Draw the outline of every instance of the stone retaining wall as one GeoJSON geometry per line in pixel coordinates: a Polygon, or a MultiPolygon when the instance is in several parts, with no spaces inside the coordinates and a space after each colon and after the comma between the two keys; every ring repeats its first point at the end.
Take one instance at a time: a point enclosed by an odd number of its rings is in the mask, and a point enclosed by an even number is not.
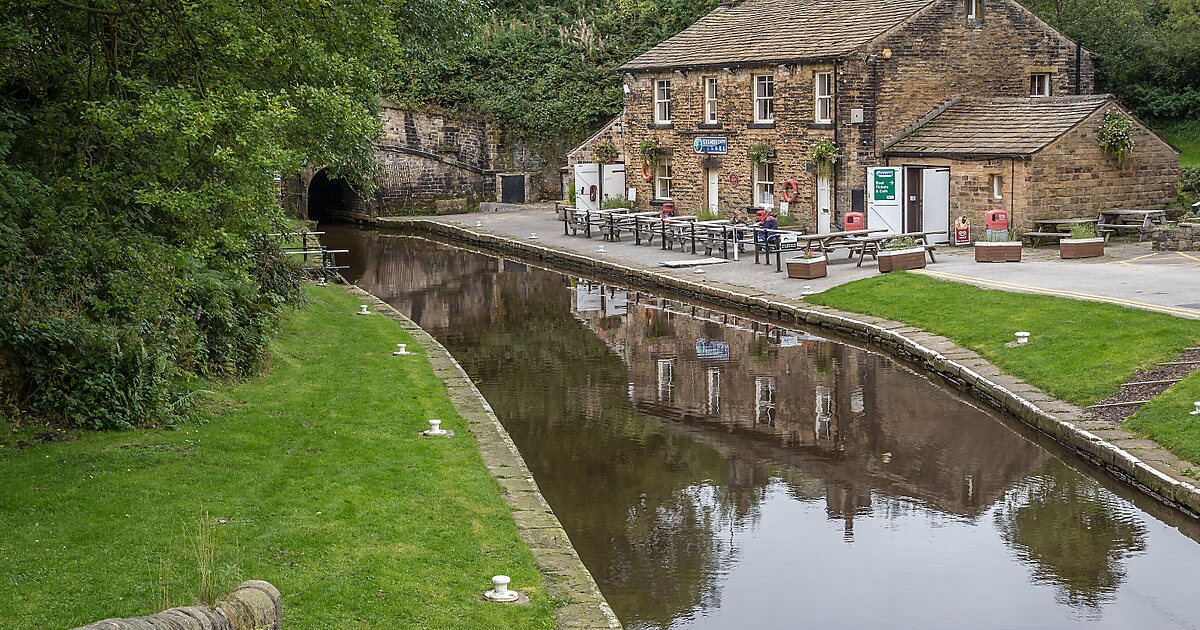
{"type": "Polygon", "coordinates": [[[1153,235],[1153,249],[1159,251],[1200,251],[1200,223],[1181,223],[1171,228],[1158,228],[1153,235]]]}
{"type": "Polygon", "coordinates": [[[682,296],[787,322],[819,326],[865,340],[907,363],[925,369],[1047,435],[1109,473],[1190,516],[1200,519],[1200,487],[1183,473],[1195,467],[1112,422],[1088,417],[1077,407],[1052,398],[1030,385],[1005,374],[974,352],[961,348],[947,339],[901,323],[800,302],[783,302],[773,295],[710,281],[695,281],[549,247],[430,220],[417,219],[400,221],[381,221],[379,228],[438,237],[502,254],[510,254],[541,261],[567,271],[576,271],[637,287],[669,291],[682,296]]]}
{"type": "Polygon", "coordinates": [[[174,608],[151,616],[121,619],[107,619],[74,630],[282,630],[282,605],[280,592],[268,582],[252,580],[244,582],[231,594],[219,602],[216,607],[196,606],[174,608]]]}

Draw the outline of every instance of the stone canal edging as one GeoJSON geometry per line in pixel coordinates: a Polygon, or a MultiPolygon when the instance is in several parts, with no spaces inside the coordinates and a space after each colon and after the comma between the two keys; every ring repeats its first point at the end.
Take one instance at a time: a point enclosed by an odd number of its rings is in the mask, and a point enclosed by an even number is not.
{"type": "Polygon", "coordinates": [[[800,302],[789,302],[775,295],[713,281],[682,278],[658,270],[632,266],[445,222],[424,218],[380,219],[378,229],[437,237],[501,254],[513,254],[524,258],[543,261],[557,268],[609,278],[624,284],[651,289],[656,288],[784,321],[819,326],[865,340],[907,362],[928,370],[1047,435],[1123,481],[1194,518],[1200,518],[1200,487],[1184,473],[1195,471],[1195,467],[1152,442],[1133,434],[1115,422],[1088,417],[1083,409],[1054,398],[1031,385],[1004,373],[978,354],[941,337],[903,323],[800,302]]]}
{"type": "Polygon", "coordinates": [[[499,485],[503,496],[511,511],[521,539],[529,546],[551,596],[568,602],[557,610],[558,629],[577,630],[602,628],[621,629],[621,625],[600,591],[593,577],[583,563],[554,513],[542,495],[522,456],[490,406],[461,366],[441,343],[410,319],[380,299],[356,286],[350,286],[352,293],[371,306],[373,310],[399,323],[426,351],[429,362],[435,373],[446,385],[452,403],[468,425],[488,469],[499,485]]]}

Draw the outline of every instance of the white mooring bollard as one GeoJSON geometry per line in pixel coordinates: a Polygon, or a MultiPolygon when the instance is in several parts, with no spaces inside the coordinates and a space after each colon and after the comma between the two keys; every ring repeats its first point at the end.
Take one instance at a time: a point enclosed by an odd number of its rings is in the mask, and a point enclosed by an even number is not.
{"type": "Polygon", "coordinates": [[[537,233],[535,232],[531,232],[529,239],[532,240],[537,240],[538,238],[537,233]]]}
{"type": "Polygon", "coordinates": [[[502,575],[498,575],[491,578],[495,589],[487,591],[484,595],[489,601],[498,602],[516,602],[520,597],[520,593],[516,591],[507,589],[511,580],[508,576],[502,575]]]}
{"type": "Polygon", "coordinates": [[[1015,333],[1016,339],[1018,344],[1025,344],[1029,342],[1030,333],[1028,332],[1021,331],[1015,333]]]}
{"type": "Polygon", "coordinates": [[[406,344],[402,343],[397,343],[397,350],[391,354],[394,356],[403,356],[415,354],[411,352],[408,352],[406,348],[406,344]]]}
{"type": "Polygon", "coordinates": [[[429,420],[430,429],[421,432],[421,435],[433,437],[448,437],[453,435],[453,432],[448,430],[442,430],[440,427],[441,421],[436,419],[429,420]]]}
{"type": "Polygon", "coordinates": [[[482,221],[478,220],[476,220],[474,226],[474,227],[479,228],[483,226],[482,221]]]}
{"type": "Polygon", "coordinates": [[[361,304],[359,311],[354,314],[359,315],[369,315],[371,314],[368,309],[368,304],[361,304]]]}
{"type": "Polygon", "coordinates": [[[1200,416],[1200,401],[1195,401],[1194,404],[1195,409],[1189,413],[1189,415],[1200,416]]]}

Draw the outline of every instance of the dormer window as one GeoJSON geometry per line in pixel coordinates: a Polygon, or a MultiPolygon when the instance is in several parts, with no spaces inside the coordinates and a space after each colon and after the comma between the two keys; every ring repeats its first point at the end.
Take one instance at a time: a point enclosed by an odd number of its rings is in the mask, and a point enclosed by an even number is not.
{"type": "Polygon", "coordinates": [[[1030,97],[1047,97],[1051,95],[1050,80],[1050,73],[1035,73],[1030,75],[1030,97]]]}
{"type": "Polygon", "coordinates": [[[671,124],[670,100],[671,96],[671,80],[657,80],[655,90],[655,122],[658,124],[671,124]]]}

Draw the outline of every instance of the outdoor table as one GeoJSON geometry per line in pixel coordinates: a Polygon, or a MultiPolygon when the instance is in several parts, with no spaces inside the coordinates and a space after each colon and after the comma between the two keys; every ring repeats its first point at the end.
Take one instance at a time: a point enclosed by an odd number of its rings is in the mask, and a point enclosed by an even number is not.
{"type": "Polygon", "coordinates": [[[945,231],[920,231],[895,234],[879,235],[848,236],[844,239],[852,244],[848,258],[853,256],[856,249],[860,255],[856,266],[861,266],[868,251],[876,258],[878,253],[884,244],[891,240],[902,238],[911,238],[920,246],[924,248],[929,257],[931,262],[936,262],[933,252],[934,246],[928,243],[928,236],[936,234],[945,234],[945,231]]]}
{"type": "Polygon", "coordinates": [[[1113,232],[1120,234],[1120,230],[1137,230],[1139,234],[1139,242],[1156,227],[1162,225],[1165,220],[1165,210],[1124,209],[1107,209],[1099,211],[1097,223],[1097,229],[1106,233],[1113,232]]]}
{"type": "Polygon", "coordinates": [[[1057,218],[1055,219],[1045,219],[1032,221],[1036,227],[1035,231],[1031,232],[1025,232],[1024,237],[1030,238],[1031,244],[1036,244],[1037,238],[1066,238],[1070,236],[1069,230],[1064,232],[1059,229],[1060,226],[1089,225],[1093,225],[1097,223],[1099,219],[1079,218],[1057,218]]]}
{"type": "Polygon", "coordinates": [[[803,235],[807,248],[812,249],[815,242],[817,250],[827,254],[830,253],[840,245],[844,245],[851,244],[846,240],[851,237],[867,236],[871,234],[875,234],[888,231],[885,229],[878,228],[874,229],[848,230],[844,231],[803,235]]]}
{"type": "Polygon", "coordinates": [[[692,242],[692,253],[695,253],[695,223],[697,217],[689,215],[681,215],[683,216],[668,217],[661,219],[659,224],[661,229],[660,245],[663,250],[673,249],[673,242],[679,242],[682,250],[686,239],[684,231],[690,231],[692,242]],[[670,231],[668,234],[668,226],[670,226],[670,231]]]}

